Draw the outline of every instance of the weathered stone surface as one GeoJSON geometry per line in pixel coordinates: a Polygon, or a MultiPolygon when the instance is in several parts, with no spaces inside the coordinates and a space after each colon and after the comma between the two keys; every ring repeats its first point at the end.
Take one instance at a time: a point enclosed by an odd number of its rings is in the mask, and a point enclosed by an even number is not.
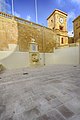
{"type": "Polygon", "coordinates": [[[0,80],[0,120],[79,120],[80,118],[80,98],[79,93],[75,90],[79,90],[79,87],[75,83],[80,81],[80,73],[79,75],[80,70],[80,66],[77,66],[76,68],[71,65],[54,65],[52,66],[48,66],[36,68],[27,68],[12,70],[7,70],[2,74],[0,74],[1,79],[0,80]],[[23,75],[23,73],[28,73],[27,75],[23,75]],[[74,75],[74,76],[71,80],[71,76],[74,75]],[[57,81],[57,82],[55,81],[56,79],[57,81]],[[77,78],[76,76],[77,74],[77,78]]]}
{"type": "Polygon", "coordinates": [[[74,19],[73,24],[74,28],[73,26],[74,30],[74,39],[75,43],[76,41],[80,42],[78,41],[80,38],[80,25],[79,27],[80,23],[80,14],[78,17],[74,19]]]}
{"type": "Polygon", "coordinates": [[[5,107],[7,106],[3,105],[0,105],[0,117],[1,115],[5,110],[6,108],[5,107]]]}
{"type": "Polygon", "coordinates": [[[0,16],[0,50],[8,50],[8,44],[17,44],[18,40],[18,31],[17,22],[12,19],[11,19],[4,17],[0,16]]]}
{"type": "Polygon", "coordinates": [[[56,107],[61,105],[62,103],[56,98],[57,99],[50,100],[49,103],[51,104],[52,108],[56,108],[56,107]]]}
{"type": "Polygon", "coordinates": [[[80,97],[76,97],[74,98],[68,102],[64,104],[66,105],[66,107],[73,111],[75,113],[79,113],[80,115],[80,97]]]}
{"type": "Polygon", "coordinates": [[[51,119],[49,120],[65,120],[65,119],[57,110],[53,110],[49,112],[48,111],[47,116],[51,119]],[[54,118],[55,118],[56,119],[54,119],[54,118]]]}
{"type": "Polygon", "coordinates": [[[62,113],[64,117],[68,119],[69,118],[73,116],[75,114],[63,105],[59,107],[58,110],[62,113]]]}
{"type": "Polygon", "coordinates": [[[20,51],[28,51],[29,49],[29,42],[31,42],[31,38],[34,38],[38,44],[39,46],[39,51],[42,52],[43,51],[48,52],[52,52],[54,47],[55,37],[56,37],[55,33],[51,30],[45,27],[38,26],[38,28],[36,28],[32,25],[30,25],[18,23],[18,33],[19,39],[18,37],[19,43],[18,41],[19,45],[20,51]]]}
{"type": "Polygon", "coordinates": [[[46,27],[44,27],[40,25],[36,25],[35,23],[31,24],[31,22],[29,22],[25,23],[25,20],[23,20],[19,18],[16,20],[17,19],[12,17],[10,18],[9,18],[5,16],[0,16],[0,50],[8,50],[8,44],[18,44],[19,46],[19,50],[25,52],[25,51],[29,51],[29,43],[30,43],[32,38],[34,38],[38,44],[39,46],[39,51],[42,52],[42,51],[45,52],[53,52],[54,50],[55,42],[56,38],[56,34],[53,32],[54,31],[46,27]],[[23,22],[20,22],[21,21],[23,22]]]}

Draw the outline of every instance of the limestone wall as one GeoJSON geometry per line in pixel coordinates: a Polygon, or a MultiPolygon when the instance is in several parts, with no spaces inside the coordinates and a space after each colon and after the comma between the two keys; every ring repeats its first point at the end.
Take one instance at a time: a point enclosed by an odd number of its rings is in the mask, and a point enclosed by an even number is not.
{"type": "Polygon", "coordinates": [[[5,57],[3,58],[5,59],[0,59],[0,63],[7,69],[13,69],[20,68],[29,67],[29,63],[30,65],[29,60],[29,53],[27,52],[15,52],[11,53],[11,51],[0,51],[0,55],[5,57]],[[7,53],[7,57],[6,55],[7,53]]]}
{"type": "Polygon", "coordinates": [[[12,19],[10,19],[6,17],[0,16],[0,50],[7,50],[8,48],[8,44],[16,44],[18,40],[18,33],[17,22],[12,19]]]}
{"type": "MultiPolygon", "coordinates": [[[[40,65],[45,65],[43,64],[47,65],[60,64],[69,64],[73,65],[80,64],[80,57],[79,50],[79,46],[75,46],[77,47],[70,47],[58,49],[55,50],[54,53],[40,53],[40,59],[39,57],[40,63],[40,65]]],[[[29,52],[18,52],[10,53],[10,51],[7,51],[8,52],[6,53],[7,52],[5,51],[2,52],[1,50],[0,54],[2,54],[1,56],[5,57],[3,58],[5,59],[0,60],[0,62],[4,67],[8,69],[12,69],[15,68],[13,69],[27,67],[31,67],[30,64],[31,66],[30,61],[30,57],[29,52]],[[6,58],[6,54],[7,54],[8,54],[7,56],[6,58]]]]}
{"type": "Polygon", "coordinates": [[[77,42],[80,37],[80,16],[78,16],[73,22],[74,34],[74,41],[77,42]]]}
{"type": "Polygon", "coordinates": [[[4,13],[1,13],[2,16],[0,16],[0,50],[9,50],[9,45],[12,44],[18,44],[19,46],[19,51],[24,52],[30,51],[29,50],[29,42],[31,42],[31,39],[34,38],[38,44],[39,46],[39,52],[53,52],[55,44],[56,39],[57,41],[56,34],[50,29],[42,26],[28,21],[20,18],[14,17],[14,18],[11,16],[4,13]]]}
{"type": "Polygon", "coordinates": [[[33,24],[32,26],[30,23],[30,25],[18,23],[18,35],[19,49],[21,51],[28,51],[29,43],[30,41],[31,43],[31,39],[34,38],[38,44],[39,46],[39,52],[45,51],[46,52],[53,52],[54,44],[55,39],[56,41],[56,36],[54,32],[51,30],[47,28],[42,26],[38,26],[36,29],[33,24]]]}

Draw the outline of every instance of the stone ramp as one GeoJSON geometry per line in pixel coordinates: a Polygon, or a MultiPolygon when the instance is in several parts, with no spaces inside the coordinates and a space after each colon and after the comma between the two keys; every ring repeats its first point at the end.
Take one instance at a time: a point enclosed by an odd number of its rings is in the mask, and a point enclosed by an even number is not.
{"type": "Polygon", "coordinates": [[[80,66],[66,65],[52,65],[54,66],[49,66],[33,68],[25,68],[13,70],[9,70],[5,71],[3,74],[0,74],[0,116],[0,120],[80,120],[80,66]]]}

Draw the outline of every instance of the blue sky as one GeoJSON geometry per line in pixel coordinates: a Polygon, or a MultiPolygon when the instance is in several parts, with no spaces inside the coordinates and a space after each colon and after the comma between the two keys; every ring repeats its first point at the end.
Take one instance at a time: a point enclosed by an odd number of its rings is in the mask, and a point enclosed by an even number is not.
{"type": "MultiPolygon", "coordinates": [[[[59,9],[67,13],[68,15],[68,32],[70,36],[73,30],[73,26],[72,22],[74,19],[75,18],[80,15],[80,0],[37,0],[38,16],[38,24],[44,25],[47,26],[47,20],[46,20],[49,15],[56,9],[59,9]]],[[[26,19],[33,22],[36,22],[35,11],[35,0],[14,0],[14,7],[15,15],[22,18],[26,19]]],[[[11,5],[11,0],[0,0],[0,2],[3,1],[7,1],[8,10],[9,12],[10,8],[9,2],[11,5]]],[[[0,9],[1,7],[1,2],[0,4],[0,9]]]]}

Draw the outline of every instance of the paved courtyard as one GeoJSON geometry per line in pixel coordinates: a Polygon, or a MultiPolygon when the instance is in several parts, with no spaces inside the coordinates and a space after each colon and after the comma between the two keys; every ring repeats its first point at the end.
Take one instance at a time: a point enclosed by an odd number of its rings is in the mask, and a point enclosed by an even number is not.
{"type": "Polygon", "coordinates": [[[7,69],[4,73],[0,74],[0,120],[80,120],[80,66],[68,65],[54,65],[52,66],[41,67],[33,68],[26,68],[13,70],[9,71],[7,69]]]}

